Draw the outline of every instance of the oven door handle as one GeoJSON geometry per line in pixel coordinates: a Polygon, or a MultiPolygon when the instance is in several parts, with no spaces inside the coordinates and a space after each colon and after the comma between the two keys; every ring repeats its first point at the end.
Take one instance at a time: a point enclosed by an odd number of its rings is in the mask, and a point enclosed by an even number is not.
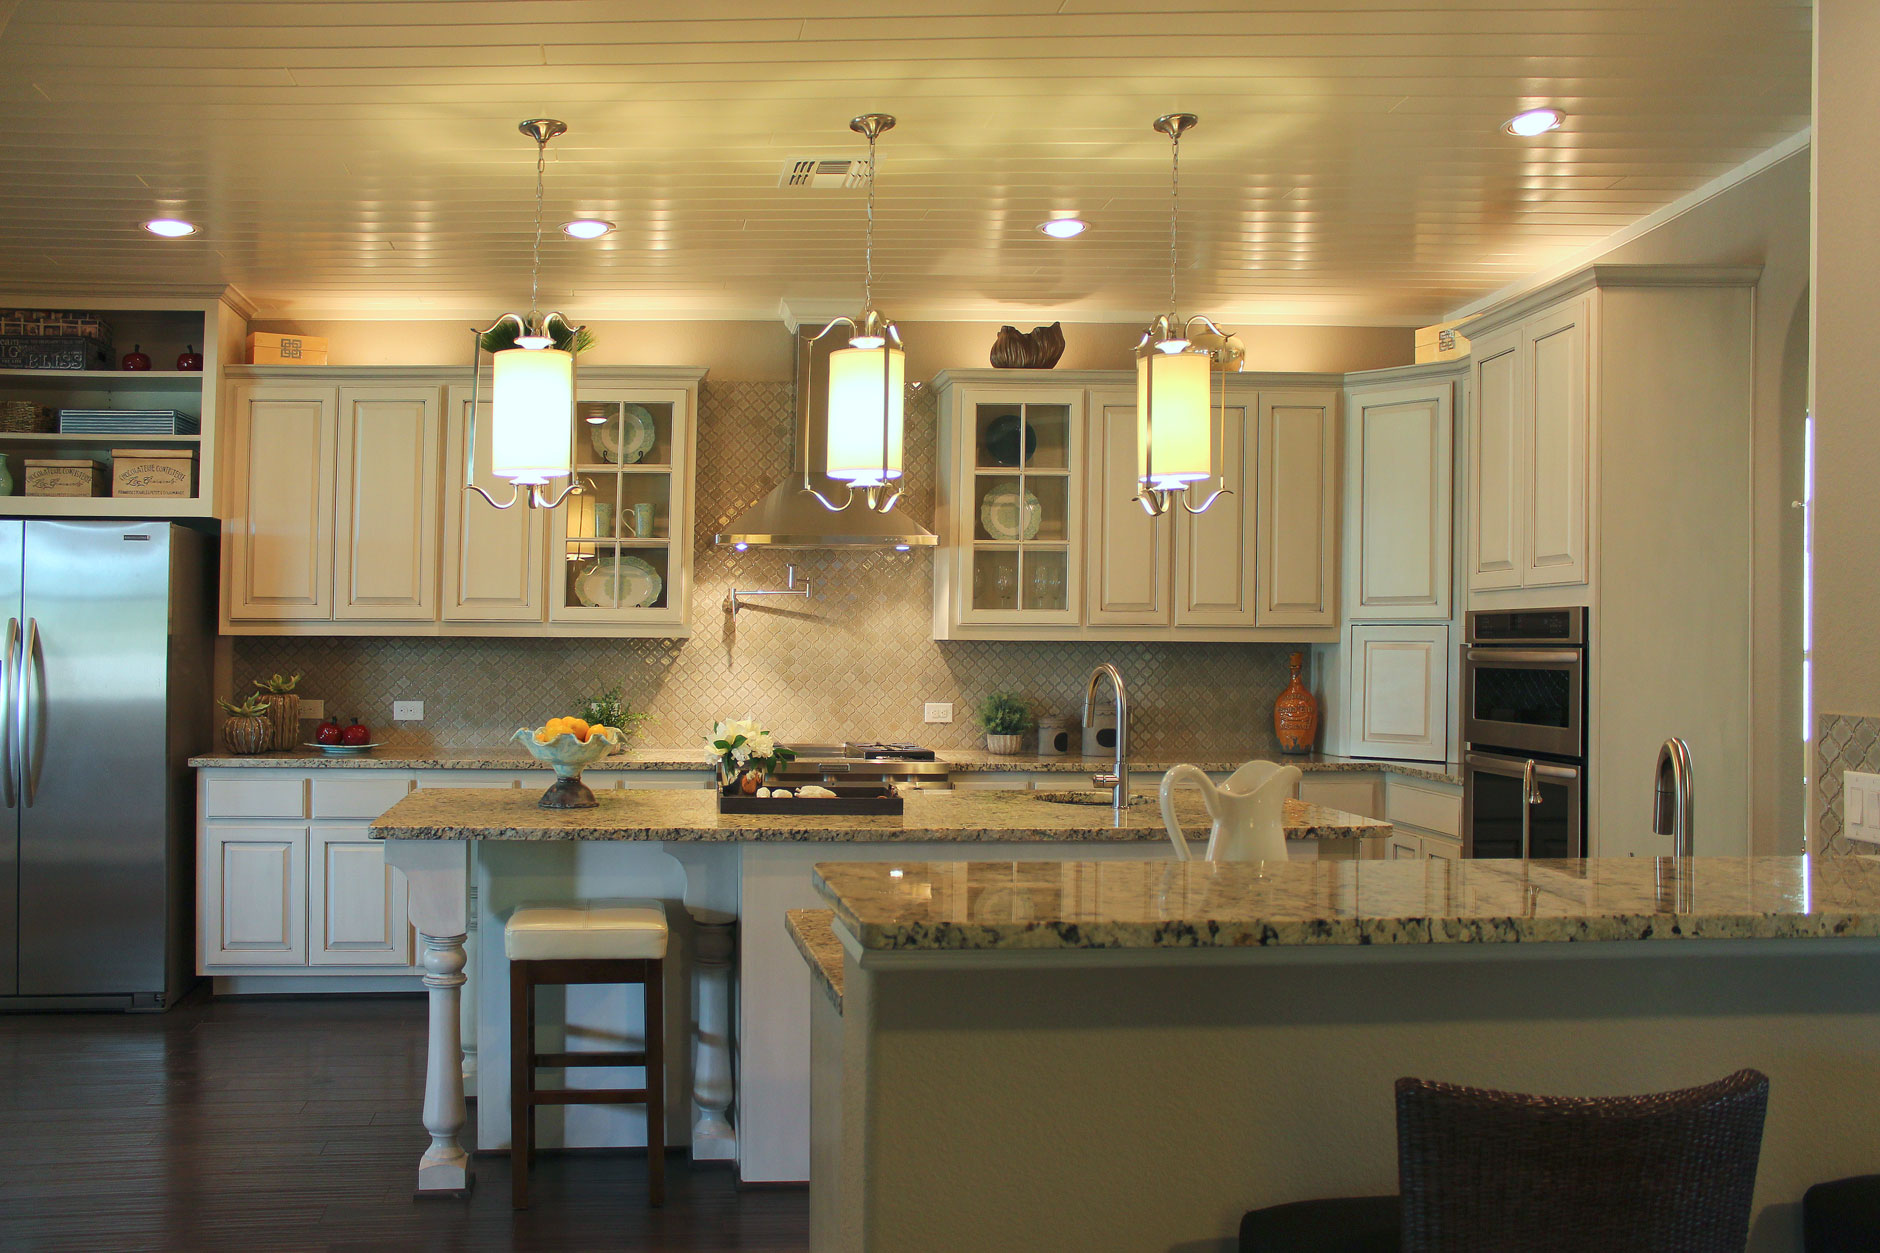
{"type": "Polygon", "coordinates": [[[1579,649],[1509,649],[1486,647],[1469,647],[1466,651],[1466,660],[1473,663],[1495,663],[1541,665],[1579,664],[1585,655],[1579,649]]]}

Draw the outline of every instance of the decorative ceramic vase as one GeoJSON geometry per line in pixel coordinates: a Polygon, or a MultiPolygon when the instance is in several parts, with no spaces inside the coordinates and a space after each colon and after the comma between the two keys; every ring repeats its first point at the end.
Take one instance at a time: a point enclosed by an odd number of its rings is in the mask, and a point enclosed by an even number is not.
{"type": "Polygon", "coordinates": [[[537,740],[533,728],[520,728],[512,738],[525,744],[532,756],[553,766],[558,779],[543,794],[536,804],[544,809],[574,809],[599,807],[599,800],[580,779],[581,769],[619,746],[619,733],[611,728],[602,733],[594,733],[585,741],[581,741],[571,732],[563,732],[546,743],[537,740]]]}
{"type": "Polygon", "coordinates": [[[293,693],[275,693],[261,692],[259,697],[267,706],[266,718],[270,725],[272,734],[272,748],[276,751],[286,751],[294,747],[298,741],[300,715],[299,711],[300,697],[293,693]]]}
{"type": "Polygon", "coordinates": [[[0,453],[0,496],[10,496],[14,493],[15,483],[10,468],[10,461],[6,455],[0,453]]]}
{"type": "Polygon", "coordinates": [[[225,745],[233,755],[254,755],[268,751],[271,740],[271,727],[267,717],[260,715],[251,716],[235,715],[225,719],[222,730],[225,745]]]}
{"type": "Polygon", "coordinates": [[[741,768],[728,758],[719,758],[720,789],[727,795],[754,795],[758,788],[765,785],[766,774],[762,768],[741,768]]]}
{"type": "Polygon", "coordinates": [[[1304,652],[1293,652],[1289,658],[1291,679],[1274,704],[1274,724],[1281,752],[1288,754],[1303,754],[1312,752],[1316,740],[1319,718],[1318,702],[1301,679],[1305,658],[1304,652]]]}
{"type": "Polygon", "coordinates": [[[1022,750],[1023,734],[995,734],[987,733],[986,738],[987,750],[993,755],[1018,755],[1022,750]]]}

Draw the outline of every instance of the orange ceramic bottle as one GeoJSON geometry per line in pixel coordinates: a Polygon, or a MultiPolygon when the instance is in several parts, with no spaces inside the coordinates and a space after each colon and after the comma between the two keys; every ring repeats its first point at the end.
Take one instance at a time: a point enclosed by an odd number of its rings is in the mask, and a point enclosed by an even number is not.
{"type": "Polygon", "coordinates": [[[1291,680],[1276,700],[1274,708],[1274,724],[1281,751],[1288,754],[1303,754],[1313,752],[1320,714],[1316,700],[1301,678],[1305,657],[1302,652],[1293,652],[1289,658],[1291,680]]]}

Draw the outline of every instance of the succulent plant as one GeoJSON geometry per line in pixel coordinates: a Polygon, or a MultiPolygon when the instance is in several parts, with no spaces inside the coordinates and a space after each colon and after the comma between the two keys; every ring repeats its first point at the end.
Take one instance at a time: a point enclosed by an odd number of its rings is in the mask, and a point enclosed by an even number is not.
{"type": "Polygon", "coordinates": [[[298,672],[290,676],[284,676],[278,673],[264,679],[255,680],[255,686],[262,691],[270,694],[281,695],[293,693],[302,675],[298,672]]]}
{"type": "Polygon", "coordinates": [[[258,693],[244,697],[240,702],[232,702],[218,699],[217,704],[233,717],[261,717],[266,715],[268,706],[258,693]]]}

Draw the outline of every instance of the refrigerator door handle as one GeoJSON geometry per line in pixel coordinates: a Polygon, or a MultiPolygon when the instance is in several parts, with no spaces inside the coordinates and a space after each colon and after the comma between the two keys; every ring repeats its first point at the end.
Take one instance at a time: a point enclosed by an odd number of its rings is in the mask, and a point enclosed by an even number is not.
{"type": "Polygon", "coordinates": [[[5,690],[5,707],[4,726],[0,728],[0,776],[3,780],[4,804],[7,809],[15,808],[18,802],[16,782],[18,778],[15,729],[17,721],[17,701],[20,694],[19,669],[20,624],[18,618],[8,618],[3,654],[0,658],[0,665],[5,669],[0,674],[0,684],[5,690]]]}
{"type": "Polygon", "coordinates": [[[35,799],[35,764],[33,760],[32,713],[32,682],[37,660],[39,635],[36,618],[29,618],[25,641],[17,669],[19,688],[18,713],[19,756],[21,764],[22,796],[25,807],[32,807],[35,799]]]}

